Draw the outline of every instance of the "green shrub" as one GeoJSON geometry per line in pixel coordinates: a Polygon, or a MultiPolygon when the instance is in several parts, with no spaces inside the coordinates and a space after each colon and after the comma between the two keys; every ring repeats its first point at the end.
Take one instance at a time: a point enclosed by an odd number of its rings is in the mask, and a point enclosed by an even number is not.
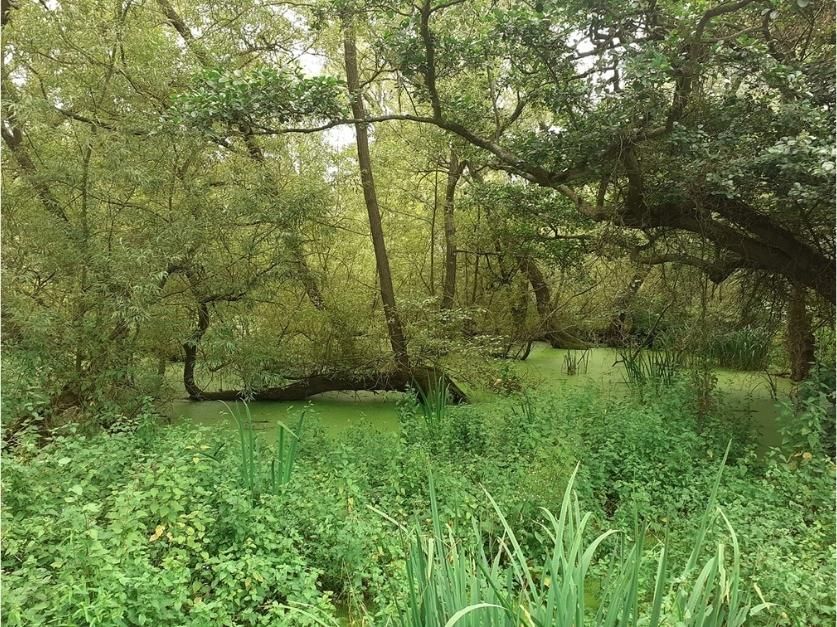
{"type": "MultiPolygon", "coordinates": [[[[288,613],[281,605],[294,600],[330,609],[329,598],[317,585],[321,572],[305,563],[297,535],[276,531],[273,521],[282,509],[274,496],[266,509],[252,507],[234,477],[232,457],[222,456],[219,463],[199,454],[215,449],[220,436],[192,427],[165,430],[149,449],[136,436],[59,437],[41,449],[23,448],[3,458],[4,507],[2,511],[4,535],[2,608],[5,624],[207,624],[269,625],[288,613]]],[[[307,619],[295,616],[287,619],[297,624],[311,624],[307,619]]]]}

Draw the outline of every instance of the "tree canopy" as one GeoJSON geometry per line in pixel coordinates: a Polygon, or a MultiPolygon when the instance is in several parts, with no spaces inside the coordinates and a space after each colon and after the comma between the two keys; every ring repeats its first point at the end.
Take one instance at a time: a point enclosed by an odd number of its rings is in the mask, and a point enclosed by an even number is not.
{"type": "Polygon", "coordinates": [[[334,378],[333,386],[383,384],[385,371],[401,386],[408,370],[439,366],[453,354],[505,353],[538,337],[558,346],[581,346],[609,334],[623,301],[604,294],[630,295],[633,277],[651,274],[668,287],[647,302],[674,299],[685,317],[694,315],[694,291],[665,277],[705,278],[783,308],[792,298],[803,299],[816,328],[834,305],[834,8],[825,2],[748,0],[682,3],[652,0],[365,3],[330,1],[306,3],[137,1],[19,2],[3,3],[4,300],[5,339],[19,343],[67,403],[136,385],[139,370],[150,382],[169,360],[186,360],[184,382],[193,398],[205,394],[194,378],[196,360],[236,381],[237,392],[279,388],[315,375],[334,378]]]}

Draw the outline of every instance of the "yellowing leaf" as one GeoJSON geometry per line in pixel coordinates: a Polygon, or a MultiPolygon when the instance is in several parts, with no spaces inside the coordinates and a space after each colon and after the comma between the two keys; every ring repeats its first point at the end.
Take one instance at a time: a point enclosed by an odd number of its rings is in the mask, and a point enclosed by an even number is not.
{"type": "Polygon", "coordinates": [[[165,530],[165,525],[158,525],[155,529],[154,533],[149,537],[149,542],[155,542],[161,537],[165,530]]]}

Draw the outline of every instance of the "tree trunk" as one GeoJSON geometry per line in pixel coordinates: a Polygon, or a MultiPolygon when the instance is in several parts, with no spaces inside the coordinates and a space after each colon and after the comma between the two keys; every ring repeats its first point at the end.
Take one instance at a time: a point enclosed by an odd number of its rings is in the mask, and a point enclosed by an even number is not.
{"type": "Polygon", "coordinates": [[[304,288],[310,302],[319,311],[326,311],[325,302],[316,279],[306,261],[301,243],[294,238],[290,242],[289,247],[297,275],[304,288]]]}
{"type": "Polygon", "coordinates": [[[806,299],[805,288],[795,283],[791,289],[790,299],[788,307],[788,321],[787,334],[788,348],[791,365],[791,380],[796,381],[802,381],[807,377],[814,361],[815,341],[811,326],[811,320],[806,308],[806,299]]]}
{"type": "Polygon", "coordinates": [[[433,204],[431,220],[430,239],[430,257],[429,296],[434,297],[436,293],[435,267],[436,237],[436,224],[438,209],[438,170],[434,177],[434,183],[433,204]]]}
{"type": "Polygon", "coordinates": [[[440,376],[449,387],[451,400],[456,403],[467,402],[467,396],[463,390],[447,376],[428,368],[416,368],[410,372],[398,371],[374,374],[363,374],[344,372],[336,373],[316,374],[296,380],[284,386],[265,389],[248,394],[241,390],[199,391],[199,395],[191,400],[217,400],[232,401],[236,400],[269,401],[300,401],[325,392],[366,390],[367,391],[404,391],[410,388],[420,388],[426,392],[436,385],[440,376]]]}
{"type": "Polygon", "coordinates": [[[521,276],[515,280],[517,290],[517,294],[513,298],[510,310],[512,325],[512,329],[509,337],[509,341],[504,350],[503,357],[506,358],[512,356],[513,349],[517,346],[517,350],[513,351],[515,359],[521,352],[521,346],[526,347],[531,337],[526,332],[526,322],[529,306],[529,300],[528,283],[525,276],[521,276]]]}
{"type": "Polygon", "coordinates": [[[451,148],[445,193],[444,210],[445,256],[445,271],[441,306],[443,310],[449,309],[453,306],[456,290],[457,257],[456,248],[456,229],[454,216],[455,202],[455,190],[465,165],[460,162],[455,151],[451,148]]]}
{"type": "Polygon", "coordinates": [[[555,311],[549,287],[542,273],[533,259],[527,257],[521,261],[521,265],[529,280],[535,295],[537,308],[541,319],[540,327],[543,333],[543,337],[548,341],[553,348],[583,349],[589,347],[585,342],[558,328],[555,311]]]}
{"type": "MultiPolygon", "coordinates": [[[[368,139],[368,123],[356,122],[355,126],[357,150],[361,181],[367,210],[377,269],[381,296],[386,319],[390,342],[398,368],[404,372],[409,372],[409,362],[406,339],[397,309],[389,264],[372,170],[368,139]]],[[[367,117],[363,101],[358,69],[354,25],[349,17],[344,24],[344,50],[347,84],[350,94],[352,112],[355,120],[362,120],[367,117]]]]}
{"type": "Polygon", "coordinates": [[[609,344],[621,346],[625,344],[627,337],[627,332],[626,323],[628,318],[630,306],[644,283],[651,270],[650,266],[644,265],[637,269],[634,273],[631,280],[625,288],[619,293],[614,302],[613,313],[609,327],[605,335],[605,339],[609,344]]]}
{"type": "Polygon", "coordinates": [[[197,357],[198,346],[209,325],[209,307],[206,302],[202,301],[198,305],[198,319],[197,326],[188,340],[183,344],[184,356],[184,365],[183,380],[185,389],[191,400],[205,400],[204,394],[200,387],[195,382],[194,374],[197,357]]]}

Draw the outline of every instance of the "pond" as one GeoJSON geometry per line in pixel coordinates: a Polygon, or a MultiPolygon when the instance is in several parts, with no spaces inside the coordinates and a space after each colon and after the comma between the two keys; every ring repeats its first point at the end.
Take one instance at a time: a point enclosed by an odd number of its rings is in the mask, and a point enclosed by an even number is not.
{"type": "MultiPolygon", "coordinates": [[[[271,437],[278,422],[293,423],[301,410],[308,405],[315,410],[320,423],[329,435],[335,435],[357,425],[365,424],[385,432],[398,431],[397,393],[347,392],[334,392],[320,395],[307,402],[256,402],[249,404],[255,426],[271,437]]],[[[568,354],[577,352],[551,348],[546,343],[536,343],[528,359],[522,362],[510,362],[528,385],[536,389],[559,393],[563,390],[592,385],[598,388],[602,395],[618,397],[627,393],[623,366],[617,363],[618,350],[609,348],[594,348],[589,351],[586,367],[581,366],[578,373],[571,376],[566,373],[565,359],[568,354]]],[[[772,396],[764,373],[717,370],[718,389],[729,410],[747,420],[759,431],[761,450],[780,444],[776,421],[779,409],[772,396]]],[[[221,402],[177,400],[172,403],[171,414],[175,419],[222,427],[232,427],[232,422],[221,402]]],[[[776,384],[779,398],[786,398],[792,386],[788,379],[779,379],[776,384]]],[[[495,397],[489,392],[482,391],[476,395],[476,403],[491,403],[495,397]]]]}
{"type": "MultiPolygon", "coordinates": [[[[253,402],[248,405],[256,428],[264,431],[272,438],[277,423],[281,421],[289,426],[297,421],[301,411],[309,406],[315,410],[319,422],[327,434],[334,435],[358,425],[368,424],[383,432],[397,431],[399,424],[396,404],[400,393],[344,392],[329,392],[318,396],[309,401],[285,402],[253,402]]],[[[202,401],[176,400],[172,406],[172,416],[199,424],[232,427],[233,423],[224,405],[216,401],[202,401]]]]}

